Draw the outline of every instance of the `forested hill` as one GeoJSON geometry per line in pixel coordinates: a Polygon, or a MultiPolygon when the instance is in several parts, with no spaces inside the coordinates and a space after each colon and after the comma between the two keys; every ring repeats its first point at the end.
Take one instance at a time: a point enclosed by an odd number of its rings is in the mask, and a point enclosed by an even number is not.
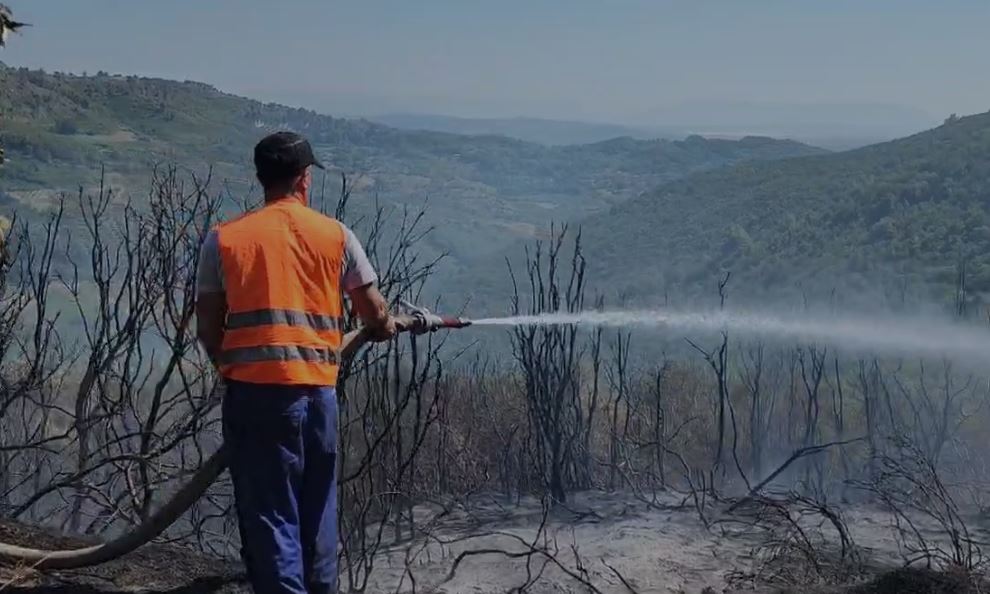
{"type": "Polygon", "coordinates": [[[583,224],[591,278],[612,292],[655,302],[667,291],[713,293],[719,275],[732,271],[731,291],[761,298],[801,294],[822,300],[833,288],[841,295],[906,293],[951,302],[961,264],[970,298],[978,301],[990,288],[990,112],[963,118],[950,118],[943,126],[905,138],[844,153],[772,162],[751,163],[693,175],[594,216],[583,224]]]}
{"type": "Polygon", "coordinates": [[[10,161],[0,170],[4,210],[25,206],[40,208],[52,192],[95,183],[103,165],[111,182],[139,198],[143,193],[153,164],[174,161],[202,171],[211,164],[219,177],[230,180],[231,193],[241,192],[250,181],[251,146],[269,129],[290,128],[307,134],[330,164],[351,174],[361,174],[355,209],[369,204],[376,193],[383,203],[421,205],[429,199],[427,222],[438,228],[422,245],[427,254],[450,252],[450,266],[481,260],[520,239],[527,240],[549,220],[571,220],[594,214],[685,174],[741,161],[818,154],[824,151],[793,142],[757,138],[729,141],[693,137],[682,141],[645,141],[623,138],[587,145],[552,147],[494,136],[463,136],[443,133],[399,130],[365,121],[341,119],[230,95],[200,83],[108,75],[74,76],[0,66],[0,128],[10,161]]]}

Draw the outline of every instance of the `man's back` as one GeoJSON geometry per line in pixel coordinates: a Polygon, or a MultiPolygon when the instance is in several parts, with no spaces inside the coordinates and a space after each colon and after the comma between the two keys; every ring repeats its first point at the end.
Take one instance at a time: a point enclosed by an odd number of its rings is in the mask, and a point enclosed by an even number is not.
{"type": "Polygon", "coordinates": [[[217,236],[220,263],[227,295],[227,329],[222,346],[221,369],[225,377],[249,382],[273,384],[335,385],[337,377],[337,352],[342,340],[343,308],[340,283],[344,260],[346,239],[341,225],[291,198],[269,202],[265,207],[220,226],[217,236]]]}
{"type": "Polygon", "coordinates": [[[341,294],[340,280],[343,274],[346,238],[340,223],[294,200],[283,200],[268,205],[220,226],[218,234],[219,254],[231,311],[243,311],[249,308],[248,302],[256,302],[255,294],[265,291],[267,300],[273,308],[321,313],[326,309],[329,300],[339,301],[341,294]]]}

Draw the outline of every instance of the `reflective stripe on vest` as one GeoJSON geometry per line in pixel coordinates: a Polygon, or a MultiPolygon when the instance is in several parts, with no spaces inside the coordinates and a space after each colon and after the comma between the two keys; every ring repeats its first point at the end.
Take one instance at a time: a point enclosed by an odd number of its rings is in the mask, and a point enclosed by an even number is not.
{"type": "Polygon", "coordinates": [[[337,351],[331,349],[308,347],[296,345],[264,345],[260,346],[236,348],[227,350],[221,353],[221,363],[225,365],[244,363],[253,363],[265,361],[300,361],[329,364],[334,364],[338,363],[337,351]]]}
{"type": "Polygon", "coordinates": [[[282,199],[218,227],[218,242],[228,309],[219,367],[225,378],[246,382],[297,385],[334,385],[337,379],[338,351],[342,341],[343,309],[340,282],[345,256],[344,230],[338,222],[311,209],[296,199],[282,199]]]}
{"type": "Polygon", "coordinates": [[[329,330],[343,330],[343,322],[342,318],[301,311],[276,309],[263,309],[229,314],[227,320],[227,329],[237,329],[269,325],[302,326],[322,331],[329,330]]]}

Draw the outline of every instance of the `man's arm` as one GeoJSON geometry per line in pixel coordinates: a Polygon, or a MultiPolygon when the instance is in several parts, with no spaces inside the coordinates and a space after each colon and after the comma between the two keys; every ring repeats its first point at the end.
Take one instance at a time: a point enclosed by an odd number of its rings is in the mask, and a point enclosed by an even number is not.
{"type": "Polygon", "coordinates": [[[387,303],[374,283],[355,288],[349,293],[355,312],[362,322],[368,333],[370,339],[376,341],[386,341],[392,338],[396,333],[395,323],[389,312],[387,303]]]}
{"type": "Polygon", "coordinates": [[[370,339],[376,341],[385,341],[391,339],[396,333],[395,323],[389,312],[388,304],[376,286],[378,278],[360,242],[350,229],[342,225],[345,235],[345,266],[341,283],[343,289],[351,299],[354,311],[366,328],[370,339]]]}
{"type": "Polygon", "coordinates": [[[214,365],[218,364],[224,334],[227,306],[220,268],[218,238],[215,231],[211,231],[207,236],[201,249],[197,273],[196,302],[197,336],[214,365]]]}
{"type": "Polygon", "coordinates": [[[214,365],[218,365],[219,357],[223,340],[226,314],[226,299],[224,293],[199,293],[196,305],[197,323],[197,336],[214,365]]]}

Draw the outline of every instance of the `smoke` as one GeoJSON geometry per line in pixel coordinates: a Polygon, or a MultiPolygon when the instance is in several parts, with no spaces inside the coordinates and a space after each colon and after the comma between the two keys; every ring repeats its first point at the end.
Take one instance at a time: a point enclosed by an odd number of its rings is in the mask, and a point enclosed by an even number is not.
{"type": "Polygon", "coordinates": [[[686,334],[695,333],[730,332],[735,335],[783,340],[805,341],[832,345],[849,350],[907,355],[911,354],[946,358],[978,364],[990,363],[990,329],[924,316],[893,316],[886,314],[847,316],[812,314],[778,315],[766,313],[720,310],[706,311],[636,310],[632,311],[593,311],[570,313],[554,313],[473,320],[474,325],[506,326],[535,325],[564,325],[626,327],[642,327],[686,334]]]}

